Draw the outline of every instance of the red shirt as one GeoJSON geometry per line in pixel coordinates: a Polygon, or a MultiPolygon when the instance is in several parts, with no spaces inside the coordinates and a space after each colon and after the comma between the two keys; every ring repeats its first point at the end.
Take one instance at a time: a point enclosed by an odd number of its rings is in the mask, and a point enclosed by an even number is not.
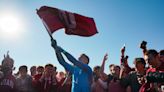
{"type": "Polygon", "coordinates": [[[38,75],[34,75],[33,78],[32,84],[33,86],[36,91],[37,92],[41,92],[40,86],[38,85],[40,85],[39,80],[41,78],[42,74],[36,74],[38,75]]]}
{"type": "MultiPolygon", "coordinates": [[[[147,74],[150,72],[158,72],[156,71],[160,72],[164,72],[164,62],[161,62],[161,65],[159,67],[155,68],[150,68],[147,70],[147,74]]],[[[147,89],[151,87],[153,87],[153,83],[145,83],[147,84],[143,84],[142,87],[141,87],[139,92],[146,92],[146,88],[147,89]]],[[[160,85],[159,83],[158,85],[160,85]]]]}

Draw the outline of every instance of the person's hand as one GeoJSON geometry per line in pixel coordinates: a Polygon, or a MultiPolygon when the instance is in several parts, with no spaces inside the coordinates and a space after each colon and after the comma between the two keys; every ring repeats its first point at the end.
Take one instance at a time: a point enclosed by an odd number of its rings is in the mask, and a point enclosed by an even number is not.
{"type": "Polygon", "coordinates": [[[121,49],[121,53],[124,54],[125,50],[125,44],[121,49]]]}
{"type": "Polygon", "coordinates": [[[40,79],[39,80],[40,82],[44,82],[42,81],[44,80],[46,75],[45,76],[45,72],[44,70],[43,74],[42,74],[40,79]]]}
{"type": "Polygon", "coordinates": [[[140,43],[140,48],[142,49],[146,49],[147,42],[146,41],[142,41],[141,45],[140,43]]]}
{"type": "Polygon", "coordinates": [[[65,52],[64,49],[59,46],[56,46],[56,50],[55,48],[56,52],[65,52]]]}
{"type": "Polygon", "coordinates": [[[124,62],[123,62],[125,66],[128,65],[128,57],[130,57],[126,55],[125,59],[124,57],[124,62]]]}
{"type": "Polygon", "coordinates": [[[103,59],[103,61],[106,61],[108,58],[108,54],[106,53],[103,59]]]}
{"type": "Polygon", "coordinates": [[[52,39],[51,40],[51,45],[55,50],[57,46],[57,44],[56,40],[52,39]]]}

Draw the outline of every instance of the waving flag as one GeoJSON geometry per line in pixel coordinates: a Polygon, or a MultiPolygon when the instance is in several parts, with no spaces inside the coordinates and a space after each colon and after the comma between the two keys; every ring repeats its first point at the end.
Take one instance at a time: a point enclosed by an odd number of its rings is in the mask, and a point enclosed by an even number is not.
{"type": "Polygon", "coordinates": [[[37,12],[37,13],[41,19],[45,22],[51,32],[52,33],[58,30],[58,29],[65,28],[65,33],[71,35],[72,35],[87,36],[85,37],[91,36],[97,33],[98,33],[97,30],[96,25],[93,19],[94,18],[91,18],[77,14],[55,8],[44,6],[40,8],[37,12]]]}

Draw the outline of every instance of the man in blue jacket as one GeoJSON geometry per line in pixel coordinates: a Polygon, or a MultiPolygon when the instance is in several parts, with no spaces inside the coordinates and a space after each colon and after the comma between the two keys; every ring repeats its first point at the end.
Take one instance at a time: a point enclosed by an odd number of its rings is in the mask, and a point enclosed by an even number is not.
{"type": "Polygon", "coordinates": [[[72,92],[91,92],[92,75],[92,70],[88,65],[89,61],[89,57],[87,55],[83,54],[80,56],[78,60],[77,60],[70,54],[60,47],[56,45],[56,41],[55,40],[51,40],[52,42],[52,47],[55,49],[57,58],[60,64],[68,71],[72,74],[72,92]],[[66,62],[65,61],[62,55],[62,53],[66,56],[69,61],[75,65],[71,65],[66,62]]]}

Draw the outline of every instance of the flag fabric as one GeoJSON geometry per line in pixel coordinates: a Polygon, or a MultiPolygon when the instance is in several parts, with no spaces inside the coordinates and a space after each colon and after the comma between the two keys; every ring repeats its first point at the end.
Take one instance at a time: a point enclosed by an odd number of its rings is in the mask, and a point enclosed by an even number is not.
{"type": "Polygon", "coordinates": [[[60,20],[58,14],[59,16],[58,11],[56,8],[51,8],[44,6],[45,7],[41,7],[38,11],[37,9],[37,13],[42,20],[43,22],[44,23],[48,26],[49,30],[53,33],[55,31],[59,29],[64,28],[64,26],[62,22],[60,20]]]}
{"type": "Polygon", "coordinates": [[[70,35],[74,35],[85,36],[87,37],[95,35],[97,33],[98,33],[96,26],[96,25],[93,18],[88,17],[66,11],[51,7],[46,6],[42,6],[38,11],[37,9],[37,13],[41,19],[45,22],[51,32],[52,33],[58,30],[59,29],[63,28],[65,29],[65,33],[70,35]]]}

